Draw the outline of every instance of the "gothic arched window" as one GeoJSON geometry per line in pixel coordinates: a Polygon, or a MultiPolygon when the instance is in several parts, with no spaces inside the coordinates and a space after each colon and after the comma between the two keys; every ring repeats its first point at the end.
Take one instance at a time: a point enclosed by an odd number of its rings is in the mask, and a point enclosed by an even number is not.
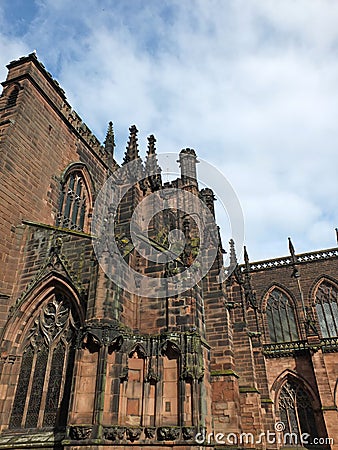
{"type": "Polygon", "coordinates": [[[66,367],[72,367],[74,362],[74,352],[75,322],[72,314],[69,300],[63,294],[57,294],[49,298],[42,307],[39,317],[35,320],[34,325],[28,336],[28,342],[22,357],[21,366],[9,425],[10,429],[21,428],[29,428],[52,427],[65,424],[68,406],[70,378],[70,372],[66,367]]]}
{"type": "Polygon", "coordinates": [[[336,286],[329,282],[325,280],[319,284],[316,294],[316,310],[321,332],[323,338],[332,337],[338,336],[338,290],[336,286]]]}
{"type": "Polygon", "coordinates": [[[299,384],[292,380],[288,380],[284,385],[281,390],[279,398],[279,409],[281,421],[283,422],[285,427],[284,432],[287,433],[293,433],[298,437],[298,442],[288,442],[285,444],[296,444],[301,442],[299,438],[301,434],[306,433],[312,437],[318,437],[318,435],[314,412],[310,396],[299,384]]]}
{"type": "Polygon", "coordinates": [[[299,339],[297,329],[295,313],[293,306],[288,296],[281,290],[275,287],[270,293],[268,298],[266,312],[270,338],[271,342],[277,343],[278,342],[287,342],[294,341],[299,339]]]}
{"type": "Polygon", "coordinates": [[[59,208],[56,225],[62,227],[80,231],[84,231],[85,225],[86,214],[88,207],[88,191],[81,171],[72,171],[67,176],[62,186],[62,190],[59,203],[59,208]]]}

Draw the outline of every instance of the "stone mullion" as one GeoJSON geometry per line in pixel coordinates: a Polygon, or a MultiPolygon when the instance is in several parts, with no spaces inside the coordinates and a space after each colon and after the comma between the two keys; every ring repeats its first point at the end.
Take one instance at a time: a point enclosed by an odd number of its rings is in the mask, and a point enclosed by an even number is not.
{"type": "Polygon", "coordinates": [[[161,377],[161,380],[157,383],[158,389],[156,393],[155,402],[155,426],[159,426],[162,425],[162,420],[161,420],[163,415],[162,412],[163,404],[162,400],[163,396],[164,371],[163,362],[162,358],[159,358],[158,367],[159,373],[161,377]]]}
{"type": "Polygon", "coordinates": [[[185,390],[185,381],[182,377],[182,354],[177,360],[178,383],[178,387],[177,398],[178,402],[177,404],[178,412],[177,410],[178,420],[178,425],[181,426],[184,424],[184,412],[185,390]]]}
{"type": "Polygon", "coordinates": [[[82,204],[81,192],[82,190],[81,179],[79,176],[76,181],[76,188],[74,188],[74,193],[75,193],[73,205],[72,216],[71,221],[73,226],[77,226],[79,221],[78,218],[81,204],[82,204]]]}
{"type": "Polygon", "coordinates": [[[128,356],[129,355],[123,354],[121,359],[120,382],[119,408],[118,413],[118,423],[122,425],[125,423],[126,414],[127,406],[127,401],[126,392],[128,380],[128,356]]]}
{"type": "Polygon", "coordinates": [[[56,425],[60,424],[59,423],[60,415],[62,413],[61,408],[61,399],[63,399],[65,390],[66,383],[70,381],[71,380],[67,380],[67,372],[71,349],[70,344],[69,345],[65,345],[65,350],[63,363],[62,376],[62,380],[59,394],[58,403],[58,411],[56,415],[56,425]]]}
{"type": "Polygon", "coordinates": [[[113,390],[113,396],[111,412],[112,414],[112,422],[117,424],[119,419],[119,407],[120,391],[121,383],[118,375],[121,373],[122,354],[120,352],[116,352],[115,356],[114,367],[114,377],[112,381],[114,387],[113,390]]]}
{"type": "Polygon", "coordinates": [[[200,405],[198,389],[198,382],[196,378],[195,377],[192,381],[191,388],[191,403],[192,417],[192,421],[191,425],[195,426],[198,425],[199,421],[200,411],[200,405]]]}
{"type": "Polygon", "coordinates": [[[18,384],[21,369],[22,357],[18,357],[11,354],[10,356],[0,362],[1,366],[1,379],[0,388],[2,393],[1,410],[1,416],[4,418],[1,421],[2,424],[8,424],[10,421],[10,416],[8,413],[8,411],[13,409],[15,399],[16,391],[18,384]],[[13,385],[11,382],[12,377],[14,377],[17,376],[14,391],[11,395],[12,397],[8,403],[9,391],[11,384],[13,390],[13,385]]]}
{"type": "Polygon", "coordinates": [[[102,427],[102,423],[104,407],[104,396],[106,381],[107,362],[108,350],[108,345],[101,345],[99,350],[97,366],[97,371],[94,402],[93,420],[93,424],[97,426],[98,430],[98,435],[100,435],[100,427],[102,427]]]}
{"type": "Polygon", "coordinates": [[[48,386],[50,377],[51,364],[53,355],[53,352],[56,347],[57,346],[53,346],[53,350],[50,348],[48,348],[48,356],[44,380],[42,393],[40,405],[40,410],[38,419],[37,428],[41,427],[43,423],[43,419],[45,408],[45,404],[48,390],[48,386]]]}
{"type": "MultiPolygon", "coordinates": [[[[68,413],[67,424],[69,421],[75,405],[75,397],[77,381],[79,372],[79,368],[81,359],[82,348],[77,346],[75,350],[74,363],[74,368],[72,376],[71,387],[69,403],[68,413]]],[[[70,353],[70,348],[69,346],[69,351],[67,355],[67,363],[70,353]]]]}
{"type": "Polygon", "coordinates": [[[143,384],[143,404],[142,409],[143,407],[143,412],[141,416],[141,426],[147,426],[151,425],[150,422],[149,400],[150,392],[150,382],[144,381],[143,384]]]}
{"type": "Polygon", "coordinates": [[[144,358],[143,360],[142,379],[141,377],[142,383],[142,395],[141,402],[140,421],[140,425],[143,426],[144,426],[144,416],[146,411],[145,404],[145,385],[149,383],[145,383],[146,371],[146,358],[144,358]]]}

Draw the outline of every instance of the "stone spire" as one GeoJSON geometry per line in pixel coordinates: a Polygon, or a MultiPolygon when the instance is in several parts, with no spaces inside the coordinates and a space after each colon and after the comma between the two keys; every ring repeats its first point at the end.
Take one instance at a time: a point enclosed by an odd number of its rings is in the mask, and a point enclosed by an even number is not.
{"type": "Polygon", "coordinates": [[[250,270],[250,267],[249,258],[246,246],[244,246],[244,257],[245,269],[249,274],[250,270]]]}
{"type": "Polygon", "coordinates": [[[238,264],[235,248],[235,244],[233,239],[230,239],[229,243],[230,245],[230,268],[235,268],[238,264]]]}
{"type": "Polygon", "coordinates": [[[126,164],[130,162],[139,158],[138,141],[137,135],[138,131],[135,125],[132,125],[129,129],[130,132],[129,139],[126,149],[125,155],[124,157],[123,164],[126,164]]]}
{"type": "Polygon", "coordinates": [[[298,278],[300,276],[297,264],[297,258],[296,256],[294,247],[290,237],[288,237],[289,249],[291,257],[291,261],[293,269],[292,277],[298,278]]]}
{"type": "Polygon", "coordinates": [[[244,281],[243,285],[244,289],[245,297],[248,304],[249,305],[255,309],[257,308],[256,294],[255,293],[252,288],[251,282],[250,269],[250,265],[249,258],[246,246],[244,246],[244,281]]]}
{"type": "Polygon", "coordinates": [[[112,156],[114,155],[115,141],[114,135],[113,124],[111,120],[108,125],[108,128],[105,141],[104,140],[105,150],[108,156],[112,156]]]}
{"type": "Polygon", "coordinates": [[[156,152],[155,144],[156,140],[153,134],[148,137],[148,148],[147,155],[145,163],[145,174],[147,178],[148,185],[153,192],[161,188],[162,184],[161,173],[161,169],[158,163],[156,152]]]}
{"type": "Polygon", "coordinates": [[[148,137],[148,150],[147,152],[148,156],[155,155],[156,155],[156,150],[155,145],[156,139],[153,134],[148,137]]]}
{"type": "Polygon", "coordinates": [[[148,137],[148,148],[147,155],[145,163],[146,172],[147,174],[151,174],[160,173],[161,169],[158,164],[158,160],[157,158],[155,144],[156,140],[153,134],[148,137]]]}

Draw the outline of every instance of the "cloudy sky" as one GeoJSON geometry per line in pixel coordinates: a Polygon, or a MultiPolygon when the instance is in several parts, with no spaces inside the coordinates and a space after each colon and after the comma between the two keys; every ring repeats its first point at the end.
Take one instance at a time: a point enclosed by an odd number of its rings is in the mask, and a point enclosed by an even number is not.
{"type": "MultiPolygon", "coordinates": [[[[336,246],[335,229],[338,225],[338,201],[338,2],[334,0],[90,0],[79,1],[58,0],[0,0],[0,79],[5,80],[7,63],[36,49],[38,57],[63,87],[70,103],[98,138],[103,142],[108,121],[113,120],[117,143],[116,160],[122,161],[130,124],[137,124],[141,154],[146,151],[146,135],[156,134],[158,152],[177,152],[186,147],[194,148],[201,158],[216,166],[233,187],[242,205],[245,223],[245,240],[251,260],[277,257],[288,254],[287,237],[291,235],[297,253],[336,246]]],[[[230,239],[225,230],[223,240],[230,239]]]]}

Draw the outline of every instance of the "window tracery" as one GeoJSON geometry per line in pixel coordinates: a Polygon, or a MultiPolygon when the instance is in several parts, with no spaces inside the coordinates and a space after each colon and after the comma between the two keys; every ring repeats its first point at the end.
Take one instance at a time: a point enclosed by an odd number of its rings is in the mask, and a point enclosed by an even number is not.
{"type": "Polygon", "coordinates": [[[274,343],[295,341],[299,339],[294,308],[288,296],[281,290],[275,287],[270,293],[268,298],[266,310],[270,340],[274,343]]]}
{"type": "Polygon", "coordinates": [[[326,338],[338,336],[338,291],[337,287],[328,281],[325,280],[319,284],[316,294],[316,310],[321,332],[323,338],[326,338]]]}
{"type": "Polygon", "coordinates": [[[67,228],[80,231],[84,230],[86,214],[88,206],[88,192],[81,171],[72,171],[67,177],[63,184],[59,204],[59,208],[56,225],[67,228]]]}
{"type": "Polygon", "coordinates": [[[318,436],[315,418],[313,408],[309,394],[305,391],[301,385],[292,380],[288,380],[281,389],[279,400],[279,409],[281,421],[284,423],[285,428],[284,432],[289,433],[293,433],[298,436],[304,433],[308,433],[310,436],[314,437],[318,436]]]}
{"type": "Polygon", "coordinates": [[[61,403],[67,404],[62,397],[62,389],[71,375],[67,369],[67,361],[71,361],[74,350],[73,343],[77,326],[73,317],[69,300],[61,294],[56,294],[46,302],[27,337],[28,342],[22,358],[19,376],[9,427],[14,428],[23,428],[54,427],[58,419],[58,413],[61,403]]]}

